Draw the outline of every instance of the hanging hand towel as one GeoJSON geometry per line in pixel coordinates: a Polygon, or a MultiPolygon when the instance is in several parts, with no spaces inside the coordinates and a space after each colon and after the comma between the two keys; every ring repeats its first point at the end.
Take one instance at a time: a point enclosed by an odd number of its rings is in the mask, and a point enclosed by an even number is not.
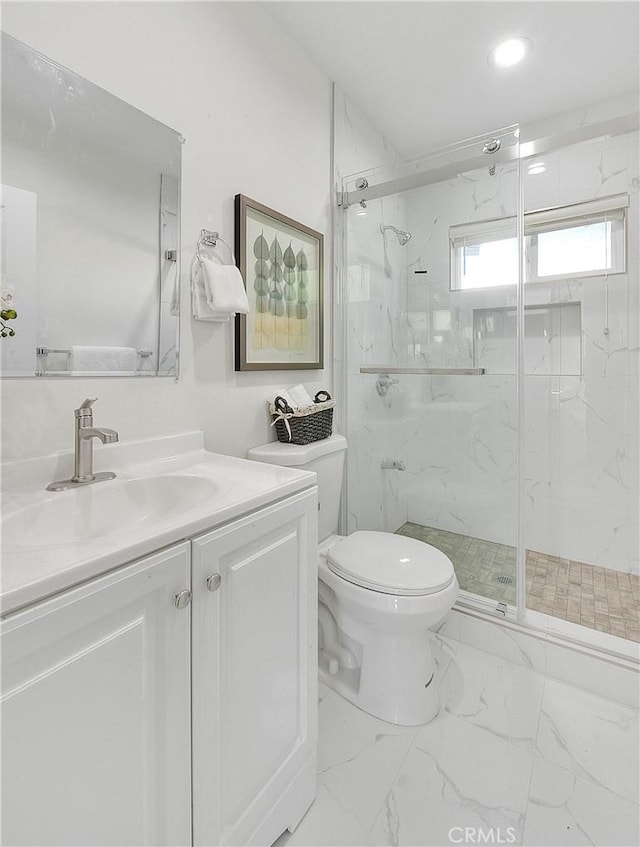
{"type": "Polygon", "coordinates": [[[230,312],[224,312],[212,310],[208,303],[204,283],[204,273],[199,262],[195,260],[192,266],[191,277],[192,307],[192,313],[194,318],[201,321],[222,322],[228,322],[232,316],[230,312]]]}
{"type": "Polygon", "coordinates": [[[138,356],[136,348],[126,347],[88,346],[71,346],[70,369],[73,373],[91,374],[96,373],[103,374],[107,372],[113,375],[135,375],[138,367],[138,356]]]}
{"type": "Polygon", "coordinates": [[[235,265],[222,265],[204,257],[200,260],[204,271],[204,284],[208,306],[212,311],[219,312],[249,314],[249,304],[243,280],[239,270],[235,265]]]}

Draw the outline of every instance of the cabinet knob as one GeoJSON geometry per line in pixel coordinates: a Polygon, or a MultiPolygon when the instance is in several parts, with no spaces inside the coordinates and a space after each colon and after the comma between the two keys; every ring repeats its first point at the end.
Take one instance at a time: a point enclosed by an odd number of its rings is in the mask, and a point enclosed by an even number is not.
{"type": "Polygon", "coordinates": [[[191,590],[185,589],[174,595],[174,603],[177,609],[183,609],[187,607],[190,603],[192,598],[192,594],[191,590]]]}
{"type": "Polygon", "coordinates": [[[207,578],[206,584],[209,591],[216,591],[220,587],[221,583],[221,575],[218,573],[214,573],[207,578]]]}

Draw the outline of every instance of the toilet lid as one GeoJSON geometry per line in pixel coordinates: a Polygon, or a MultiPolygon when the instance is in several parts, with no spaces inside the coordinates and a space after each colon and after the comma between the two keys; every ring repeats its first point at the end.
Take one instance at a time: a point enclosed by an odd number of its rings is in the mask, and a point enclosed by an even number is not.
{"type": "Polygon", "coordinates": [[[446,555],[432,546],[419,540],[384,532],[368,531],[357,531],[331,547],[327,554],[327,564],[334,573],[350,582],[382,593],[398,595],[424,595],[438,592],[450,585],[454,578],[453,565],[446,555]]]}

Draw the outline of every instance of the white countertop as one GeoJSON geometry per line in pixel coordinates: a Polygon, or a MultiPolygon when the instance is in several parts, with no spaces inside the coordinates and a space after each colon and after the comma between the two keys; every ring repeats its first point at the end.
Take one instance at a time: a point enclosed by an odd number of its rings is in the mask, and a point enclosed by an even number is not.
{"type": "Polygon", "coordinates": [[[266,505],[315,485],[316,474],[217,454],[204,449],[203,432],[194,432],[159,438],[94,447],[94,471],[111,470],[117,473],[117,479],[61,492],[46,492],[47,483],[72,475],[73,455],[68,453],[4,464],[2,468],[2,511],[3,523],[0,610],[3,615],[167,546],[216,527],[266,505]],[[109,502],[110,495],[122,489],[112,488],[132,480],[142,480],[141,487],[154,488],[148,479],[161,477],[198,477],[196,490],[211,491],[213,496],[190,502],[172,504],[173,512],[156,519],[151,509],[138,520],[123,524],[122,529],[106,538],[74,538],[71,529],[69,538],[57,543],[42,543],[38,536],[38,516],[52,507],[64,518],[63,499],[71,512],[89,503],[88,497],[109,502]],[[12,528],[21,525],[21,516],[32,523],[33,530],[19,536],[12,528]]]}

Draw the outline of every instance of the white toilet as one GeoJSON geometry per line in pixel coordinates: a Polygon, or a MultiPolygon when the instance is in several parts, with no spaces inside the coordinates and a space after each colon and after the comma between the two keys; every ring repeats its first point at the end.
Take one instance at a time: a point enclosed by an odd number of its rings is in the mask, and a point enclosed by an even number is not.
{"type": "Polygon", "coordinates": [[[248,459],[316,471],[319,494],[319,678],[362,710],[394,724],[417,725],[430,721],[439,711],[439,696],[434,680],[434,665],[428,631],[442,621],[456,600],[458,585],[452,563],[441,551],[421,541],[385,532],[357,531],[347,537],[336,535],[344,459],[347,443],[345,437],[334,435],[324,440],[303,446],[274,442],[248,450],[248,459]]]}

